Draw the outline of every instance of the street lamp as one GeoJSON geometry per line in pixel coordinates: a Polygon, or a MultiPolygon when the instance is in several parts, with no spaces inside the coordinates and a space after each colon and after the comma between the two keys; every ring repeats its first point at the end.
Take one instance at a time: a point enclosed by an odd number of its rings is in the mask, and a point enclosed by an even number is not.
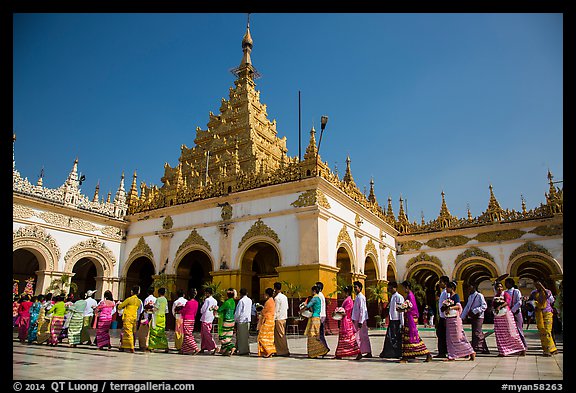
{"type": "Polygon", "coordinates": [[[321,117],[321,132],[318,145],[318,151],[317,156],[319,153],[320,147],[323,133],[327,123],[328,119],[328,117],[324,115],[322,116],[321,117]]]}

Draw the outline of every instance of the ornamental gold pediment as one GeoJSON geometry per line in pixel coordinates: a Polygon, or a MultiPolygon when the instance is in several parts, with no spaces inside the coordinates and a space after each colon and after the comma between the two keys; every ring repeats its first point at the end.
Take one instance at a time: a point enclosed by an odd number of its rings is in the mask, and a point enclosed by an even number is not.
{"type": "Polygon", "coordinates": [[[331,207],[325,195],[321,190],[317,189],[312,189],[304,192],[299,196],[297,200],[291,203],[291,206],[296,207],[304,207],[316,205],[323,207],[330,210],[331,207]]]}
{"type": "Polygon", "coordinates": [[[280,243],[280,239],[275,231],[268,226],[260,219],[258,219],[246,233],[242,238],[238,245],[238,249],[248,240],[253,237],[260,236],[264,236],[273,239],[276,243],[280,243]]]}
{"type": "Polygon", "coordinates": [[[555,225],[551,225],[539,226],[530,231],[529,232],[529,233],[533,233],[542,236],[549,236],[562,235],[563,233],[563,224],[559,224],[555,225]]]}
{"type": "Polygon", "coordinates": [[[461,261],[471,258],[481,258],[489,260],[493,262],[495,262],[495,260],[493,256],[487,252],[477,247],[472,247],[459,254],[456,258],[454,264],[457,265],[461,261]]]}
{"type": "Polygon", "coordinates": [[[420,262],[430,262],[441,267],[442,267],[442,263],[438,257],[429,255],[429,254],[423,252],[419,254],[419,255],[412,258],[408,261],[406,265],[406,269],[407,269],[414,264],[420,262]]]}
{"type": "Polygon", "coordinates": [[[442,248],[459,246],[468,243],[471,239],[465,236],[458,235],[460,236],[455,236],[443,237],[432,239],[427,242],[426,241],[426,245],[432,248],[442,248]]]}
{"type": "Polygon", "coordinates": [[[516,229],[512,229],[510,230],[494,231],[477,234],[474,238],[480,242],[498,242],[517,239],[524,235],[526,232],[516,229]]]}

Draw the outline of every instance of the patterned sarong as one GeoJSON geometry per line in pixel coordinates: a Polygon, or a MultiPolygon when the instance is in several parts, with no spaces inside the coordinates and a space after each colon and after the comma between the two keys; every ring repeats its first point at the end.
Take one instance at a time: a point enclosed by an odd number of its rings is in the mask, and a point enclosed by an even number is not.
{"type": "Polygon", "coordinates": [[[101,315],[99,315],[97,322],[96,337],[96,341],[98,348],[109,347],[111,346],[110,335],[109,331],[112,321],[111,317],[105,318],[101,315]]]}
{"type": "Polygon", "coordinates": [[[496,337],[496,341],[499,353],[504,356],[514,353],[520,352],[525,350],[524,344],[523,344],[519,335],[517,327],[510,311],[508,309],[505,314],[500,316],[495,315],[494,320],[494,332],[496,337]]]}
{"type": "Polygon", "coordinates": [[[195,320],[182,319],[183,323],[182,322],[183,330],[183,340],[181,348],[182,353],[185,354],[193,353],[199,350],[198,346],[193,335],[193,331],[195,323],[195,320]]]}
{"type": "Polygon", "coordinates": [[[68,343],[71,345],[75,345],[80,344],[81,332],[83,325],[83,320],[84,318],[82,312],[74,312],[70,318],[68,329],[68,343]]]}
{"type": "Polygon", "coordinates": [[[63,327],[64,321],[64,316],[61,316],[53,315],[52,318],[50,325],[50,335],[49,344],[53,345],[57,345],[59,342],[59,337],[63,327]]]}
{"type": "MultiPolygon", "coordinates": [[[[430,353],[426,346],[419,335],[418,330],[412,333],[406,323],[403,328],[402,343],[402,358],[414,358],[418,356],[422,356],[430,354],[430,353]],[[410,339],[411,333],[416,335],[417,339],[412,343],[410,339]]],[[[417,317],[414,317],[414,322],[417,323],[417,317]]]]}
{"type": "Polygon", "coordinates": [[[167,337],[165,329],[165,324],[166,320],[164,312],[159,313],[154,315],[154,326],[150,326],[149,343],[149,349],[168,349],[168,344],[167,337]]]}
{"type": "Polygon", "coordinates": [[[316,358],[327,354],[329,350],[323,343],[320,339],[320,329],[321,323],[319,317],[312,317],[308,319],[308,320],[304,335],[307,336],[307,350],[309,358],[316,358]]]}
{"type": "Polygon", "coordinates": [[[123,318],[122,322],[121,343],[120,348],[134,350],[134,337],[136,329],[136,320],[131,318],[123,318]]]}
{"type": "Polygon", "coordinates": [[[235,346],[233,341],[233,337],[234,325],[235,325],[234,320],[223,320],[221,331],[219,335],[219,339],[221,343],[221,352],[227,352],[232,350],[235,346]]]}
{"type": "Polygon", "coordinates": [[[446,334],[448,355],[448,359],[454,359],[467,356],[472,354],[475,352],[471,345],[467,339],[463,329],[460,316],[459,315],[455,317],[446,317],[446,334]]]}
{"type": "Polygon", "coordinates": [[[38,324],[41,307],[40,303],[35,303],[30,309],[30,320],[28,329],[27,336],[28,343],[32,343],[32,342],[37,340],[38,324]]]}
{"type": "Polygon", "coordinates": [[[257,340],[258,346],[258,356],[266,357],[276,353],[276,348],[274,342],[274,335],[275,323],[273,318],[266,318],[261,325],[259,331],[257,340]]]}
{"type": "Polygon", "coordinates": [[[201,350],[205,350],[210,351],[214,350],[216,348],[216,344],[212,335],[212,323],[210,322],[202,322],[201,325],[201,350]]]}
{"type": "Polygon", "coordinates": [[[549,354],[553,353],[557,351],[553,338],[552,332],[553,320],[553,312],[543,312],[538,307],[535,311],[536,322],[538,330],[540,334],[540,339],[543,350],[545,354],[549,354]]]}
{"type": "Polygon", "coordinates": [[[347,357],[356,356],[361,353],[352,324],[352,322],[346,314],[340,322],[338,341],[336,350],[335,355],[337,357],[347,357]]]}

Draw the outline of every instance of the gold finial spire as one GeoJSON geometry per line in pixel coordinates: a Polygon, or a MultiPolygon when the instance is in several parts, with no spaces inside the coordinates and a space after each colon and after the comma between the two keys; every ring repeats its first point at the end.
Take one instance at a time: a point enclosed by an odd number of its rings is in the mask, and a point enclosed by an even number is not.
{"type": "Polygon", "coordinates": [[[351,161],[349,155],[347,155],[346,162],[346,170],[345,174],[343,178],[343,181],[347,183],[354,183],[354,180],[352,176],[351,171],[350,165],[351,161]]]}
{"type": "Polygon", "coordinates": [[[373,176],[370,181],[370,192],[368,197],[368,201],[372,203],[376,203],[376,199],[374,191],[374,183],[373,176]]]}
{"type": "Polygon", "coordinates": [[[470,207],[469,203],[467,203],[467,212],[468,220],[469,222],[473,221],[473,218],[471,214],[470,207]]]}
{"type": "Polygon", "coordinates": [[[525,215],[527,214],[526,207],[525,199],[522,193],[521,195],[521,202],[522,210],[522,214],[525,215]]]}
{"type": "Polygon", "coordinates": [[[96,186],[92,202],[98,202],[99,192],[99,178],[96,186]]]}
{"type": "Polygon", "coordinates": [[[388,203],[386,215],[387,218],[389,223],[393,224],[396,221],[395,218],[393,211],[392,204],[392,199],[389,195],[388,199],[388,203]]]}
{"type": "Polygon", "coordinates": [[[243,53],[244,53],[240,66],[241,67],[252,64],[251,61],[250,55],[253,45],[253,41],[251,37],[250,30],[250,13],[248,13],[247,22],[246,32],[243,37],[242,44],[243,53]]]}

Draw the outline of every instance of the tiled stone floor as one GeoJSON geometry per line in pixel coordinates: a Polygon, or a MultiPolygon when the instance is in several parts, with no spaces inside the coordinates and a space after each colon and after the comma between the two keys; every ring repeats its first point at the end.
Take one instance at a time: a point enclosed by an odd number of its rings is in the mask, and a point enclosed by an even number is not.
{"type": "MultiPolygon", "coordinates": [[[[288,341],[292,357],[287,358],[277,357],[266,359],[256,357],[257,347],[255,337],[251,337],[251,355],[230,357],[215,355],[182,356],[173,351],[169,353],[149,353],[137,352],[133,354],[120,352],[115,348],[109,351],[98,351],[96,347],[82,346],[70,348],[65,343],[55,348],[44,345],[28,345],[19,343],[14,333],[13,350],[13,380],[73,380],[105,378],[109,380],[132,380],[144,378],[148,380],[198,380],[217,379],[226,380],[257,379],[261,380],[276,379],[293,380],[308,379],[340,380],[344,374],[347,379],[367,380],[371,379],[386,380],[422,379],[427,380],[550,380],[560,382],[563,378],[563,342],[561,336],[557,336],[558,355],[543,358],[537,331],[533,330],[526,332],[529,348],[526,357],[497,357],[495,338],[493,334],[486,339],[492,353],[488,355],[478,355],[475,361],[460,359],[453,362],[445,362],[437,358],[429,363],[423,363],[423,358],[401,365],[395,360],[377,358],[383,346],[385,330],[372,330],[370,336],[374,358],[358,361],[333,359],[337,342],[337,335],[328,335],[327,340],[331,350],[325,359],[306,359],[306,338],[302,336],[291,336],[288,341]],[[310,373],[311,366],[322,365],[322,373],[310,373]]],[[[420,334],[429,349],[436,354],[436,336],[432,329],[421,329],[420,334]]],[[[113,344],[118,345],[119,330],[112,330],[113,344]]],[[[491,325],[485,325],[485,331],[493,329],[491,325]]],[[[470,330],[465,332],[470,340],[470,330]]]]}

